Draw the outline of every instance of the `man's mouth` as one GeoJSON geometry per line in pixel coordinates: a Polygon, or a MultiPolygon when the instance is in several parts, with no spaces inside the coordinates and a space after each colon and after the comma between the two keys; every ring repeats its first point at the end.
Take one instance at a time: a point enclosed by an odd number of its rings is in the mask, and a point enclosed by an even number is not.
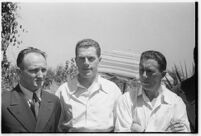
{"type": "Polygon", "coordinates": [[[43,82],[45,80],[39,80],[41,79],[37,80],[35,81],[37,82],[43,82]]]}
{"type": "Polygon", "coordinates": [[[83,68],[84,72],[85,71],[91,70],[91,68],[83,68]]]}
{"type": "Polygon", "coordinates": [[[149,84],[149,82],[145,81],[141,81],[142,84],[149,84]]]}

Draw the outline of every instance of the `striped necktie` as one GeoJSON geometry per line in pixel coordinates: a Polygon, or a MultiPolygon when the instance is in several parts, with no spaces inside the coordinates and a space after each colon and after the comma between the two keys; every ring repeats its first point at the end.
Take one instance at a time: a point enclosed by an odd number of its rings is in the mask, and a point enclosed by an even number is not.
{"type": "Polygon", "coordinates": [[[35,92],[33,94],[31,105],[31,109],[36,119],[37,119],[39,110],[40,102],[40,101],[35,92]]]}

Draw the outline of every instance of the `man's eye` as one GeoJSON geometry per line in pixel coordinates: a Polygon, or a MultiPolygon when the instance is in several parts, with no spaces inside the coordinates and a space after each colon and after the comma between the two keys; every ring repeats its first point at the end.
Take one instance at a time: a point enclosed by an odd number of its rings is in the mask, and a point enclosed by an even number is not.
{"type": "Polygon", "coordinates": [[[29,72],[33,73],[37,73],[38,69],[33,69],[29,70],[29,72]]]}
{"type": "Polygon", "coordinates": [[[82,61],[86,58],[82,57],[77,58],[81,61],[82,61]]]}
{"type": "Polygon", "coordinates": [[[150,76],[153,75],[154,71],[150,70],[145,71],[148,73],[146,74],[150,76]]]}
{"type": "Polygon", "coordinates": [[[42,68],[42,71],[43,73],[47,71],[48,70],[44,68],[43,70],[42,68]]]}
{"type": "Polygon", "coordinates": [[[90,57],[87,59],[91,62],[95,60],[95,58],[94,57],[90,57]]]}

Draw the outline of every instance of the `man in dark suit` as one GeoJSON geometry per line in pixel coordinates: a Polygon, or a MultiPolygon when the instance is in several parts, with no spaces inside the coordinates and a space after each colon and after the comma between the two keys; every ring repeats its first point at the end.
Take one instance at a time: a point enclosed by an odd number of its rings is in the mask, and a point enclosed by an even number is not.
{"type": "Polygon", "coordinates": [[[19,67],[18,71],[19,77],[19,84],[15,88],[10,91],[3,91],[2,96],[2,133],[25,132],[57,132],[58,124],[60,116],[61,110],[61,106],[58,98],[52,94],[51,94],[46,91],[44,91],[43,86],[45,78],[47,71],[47,64],[46,57],[45,53],[33,47],[29,47],[21,51],[18,56],[17,61],[17,66],[19,67]]]}

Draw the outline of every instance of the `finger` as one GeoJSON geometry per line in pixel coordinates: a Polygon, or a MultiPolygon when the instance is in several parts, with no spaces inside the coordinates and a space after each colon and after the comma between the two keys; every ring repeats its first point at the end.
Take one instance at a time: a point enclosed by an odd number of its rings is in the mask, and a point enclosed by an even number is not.
{"type": "Polygon", "coordinates": [[[185,131],[185,127],[180,125],[178,126],[172,125],[170,128],[171,131],[174,132],[181,132],[185,131]]]}
{"type": "Polygon", "coordinates": [[[183,121],[181,120],[177,120],[175,121],[171,121],[171,124],[177,124],[181,123],[182,125],[183,121]]]}
{"type": "Polygon", "coordinates": [[[179,124],[174,124],[173,126],[176,128],[184,128],[185,126],[185,125],[181,123],[179,124]]]}
{"type": "Polygon", "coordinates": [[[173,132],[184,132],[186,130],[183,128],[174,128],[173,132]]]}
{"type": "Polygon", "coordinates": [[[171,126],[178,127],[184,127],[186,125],[184,123],[178,122],[174,122],[176,123],[171,123],[171,126]]]}

